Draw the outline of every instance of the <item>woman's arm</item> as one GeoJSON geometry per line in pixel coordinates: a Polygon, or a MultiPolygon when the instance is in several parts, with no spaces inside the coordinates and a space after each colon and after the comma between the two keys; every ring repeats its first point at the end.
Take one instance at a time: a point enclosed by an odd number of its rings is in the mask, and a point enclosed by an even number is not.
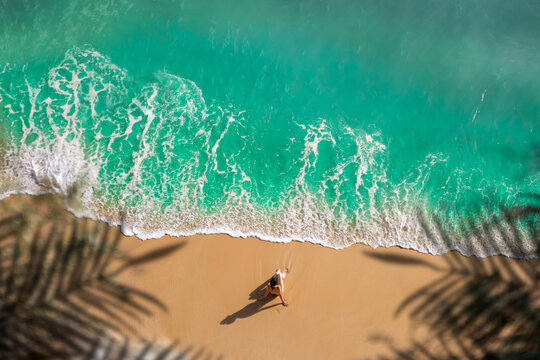
{"type": "Polygon", "coordinates": [[[283,305],[286,306],[288,306],[288,302],[285,300],[283,296],[284,294],[281,287],[280,286],[279,296],[281,300],[283,305]]]}

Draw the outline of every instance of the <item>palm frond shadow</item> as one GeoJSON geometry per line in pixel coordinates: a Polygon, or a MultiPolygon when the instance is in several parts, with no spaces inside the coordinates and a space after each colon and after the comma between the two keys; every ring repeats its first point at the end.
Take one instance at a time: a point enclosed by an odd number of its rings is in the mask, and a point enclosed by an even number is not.
{"type": "Polygon", "coordinates": [[[528,260],[511,259],[503,256],[482,258],[473,257],[465,258],[455,250],[443,256],[447,266],[438,278],[405,298],[395,312],[396,316],[406,313],[416,322],[426,325],[430,333],[428,342],[414,343],[409,349],[399,349],[389,346],[396,359],[527,359],[540,358],[540,260],[540,223],[539,218],[540,206],[528,205],[510,208],[500,207],[500,216],[494,216],[488,221],[483,221],[470,216],[468,224],[463,226],[460,233],[469,235],[464,240],[446,230],[443,225],[444,221],[433,214],[430,218],[418,216],[427,236],[443,248],[450,250],[455,249],[458,242],[474,239],[475,243],[481,245],[483,253],[498,252],[501,248],[512,249],[520,257],[528,260]],[[522,244],[528,244],[531,252],[523,252],[522,244]]]}
{"type": "Polygon", "coordinates": [[[179,249],[183,244],[164,247],[133,258],[118,251],[118,245],[121,235],[119,231],[102,223],[75,219],[68,225],[44,220],[32,227],[32,235],[28,241],[21,234],[26,219],[21,213],[6,216],[0,220],[0,359],[52,358],[111,359],[161,359],[182,358],[174,349],[174,343],[164,347],[148,341],[144,346],[135,346],[140,340],[128,341],[128,336],[137,338],[137,332],[132,325],[157,310],[166,311],[165,305],[155,296],[117,280],[116,276],[135,265],[161,258],[179,249]]]}

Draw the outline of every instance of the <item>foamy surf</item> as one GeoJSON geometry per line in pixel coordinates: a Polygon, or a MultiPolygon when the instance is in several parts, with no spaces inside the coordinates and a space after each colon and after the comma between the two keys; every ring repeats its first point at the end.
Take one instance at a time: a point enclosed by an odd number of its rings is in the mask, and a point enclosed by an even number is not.
{"type": "MultiPolygon", "coordinates": [[[[505,231],[514,229],[510,238],[497,229],[484,230],[481,237],[475,227],[505,213],[501,210],[473,217],[472,224],[462,225],[467,214],[457,214],[451,222],[446,215],[456,213],[440,207],[429,198],[428,183],[433,172],[445,167],[449,156],[442,153],[429,154],[396,183],[388,177],[389,165],[387,145],[381,132],[371,132],[324,118],[291,119],[290,136],[273,147],[264,144],[250,120],[250,113],[233,105],[205,99],[202,91],[193,81],[165,72],[156,72],[152,83],[140,83],[107,57],[90,47],[69,49],[62,61],[37,81],[31,81],[26,68],[6,64],[0,76],[0,101],[4,110],[5,157],[2,172],[2,197],[15,193],[39,194],[52,193],[62,196],[71,212],[122,226],[123,233],[136,235],[142,239],[161,237],[166,234],[181,236],[197,234],[225,233],[240,237],[253,236],[274,242],[305,241],[337,249],[360,243],[376,247],[398,246],[435,254],[455,249],[466,255],[485,256],[495,254],[525,257],[534,256],[535,244],[518,240],[527,236],[526,229],[504,224],[505,231]]],[[[446,181],[446,191],[458,200],[461,189],[452,190],[450,185],[470,173],[457,169],[446,181]]]]}

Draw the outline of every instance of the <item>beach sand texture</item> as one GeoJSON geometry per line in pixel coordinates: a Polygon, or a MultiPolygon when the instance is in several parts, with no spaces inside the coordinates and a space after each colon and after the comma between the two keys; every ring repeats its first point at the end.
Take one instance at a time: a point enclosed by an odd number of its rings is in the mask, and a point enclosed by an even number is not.
{"type": "MultiPolygon", "coordinates": [[[[462,358],[480,358],[491,352],[501,354],[510,350],[508,341],[512,340],[513,351],[532,351],[537,348],[538,330],[532,319],[539,314],[537,303],[538,261],[521,261],[500,257],[484,259],[466,258],[453,252],[439,257],[396,248],[386,249],[355,245],[343,250],[334,250],[307,243],[273,243],[251,238],[234,238],[224,235],[200,235],[183,238],[166,237],[142,242],[134,237],[121,236],[108,273],[115,283],[135,288],[149,298],[126,294],[108,302],[109,309],[125,321],[120,330],[115,332],[115,339],[130,338],[130,345],[149,344],[161,349],[174,344],[174,356],[182,355],[189,359],[344,359],[444,358],[452,355],[462,358]],[[290,307],[283,307],[278,298],[270,297],[264,301],[256,301],[276,267],[289,270],[284,291],[290,307]],[[131,306],[133,298],[141,307],[131,306]]],[[[39,221],[67,228],[79,223],[71,234],[105,234],[103,223],[77,219],[63,209],[58,198],[49,197],[12,196],[2,202],[2,244],[14,233],[8,229],[11,214],[23,214],[26,220],[20,241],[24,243],[39,233],[30,231],[39,221]]],[[[118,324],[98,306],[87,303],[80,308],[118,324]]],[[[13,265],[9,257],[2,257],[4,274],[13,265]]],[[[117,237],[119,228],[108,228],[107,237],[117,237]]],[[[5,275],[0,286],[5,297],[5,275]]],[[[135,352],[144,350],[144,345],[139,345],[135,352]]],[[[93,294],[92,286],[84,294],[93,294]]],[[[145,358],[154,358],[149,351],[145,358]]],[[[174,358],[171,346],[169,358],[174,358]]],[[[78,323],[78,330],[86,328],[78,323]]]]}

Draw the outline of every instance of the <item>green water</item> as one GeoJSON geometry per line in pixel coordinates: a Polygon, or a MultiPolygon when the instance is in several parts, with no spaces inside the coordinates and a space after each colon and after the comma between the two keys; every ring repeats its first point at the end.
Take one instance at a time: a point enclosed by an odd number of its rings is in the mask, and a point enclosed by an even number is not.
{"type": "MultiPolygon", "coordinates": [[[[179,234],[226,232],[236,235],[252,235],[275,241],[304,240],[338,248],[361,242],[376,246],[400,245],[438,254],[446,250],[427,236],[417,214],[434,214],[443,219],[448,230],[459,231],[471,218],[496,216],[502,206],[527,205],[540,190],[540,136],[537,130],[540,119],[540,2],[530,1],[292,1],[112,1],[103,2],[75,1],[4,1],[0,8],[0,112],[2,144],[6,149],[2,193],[60,193],[74,212],[123,224],[125,230],[146,238],[166,233],[179,234]]],[[[453,244],[464,253],[483,253],[469,236],[453,244]]]]}

